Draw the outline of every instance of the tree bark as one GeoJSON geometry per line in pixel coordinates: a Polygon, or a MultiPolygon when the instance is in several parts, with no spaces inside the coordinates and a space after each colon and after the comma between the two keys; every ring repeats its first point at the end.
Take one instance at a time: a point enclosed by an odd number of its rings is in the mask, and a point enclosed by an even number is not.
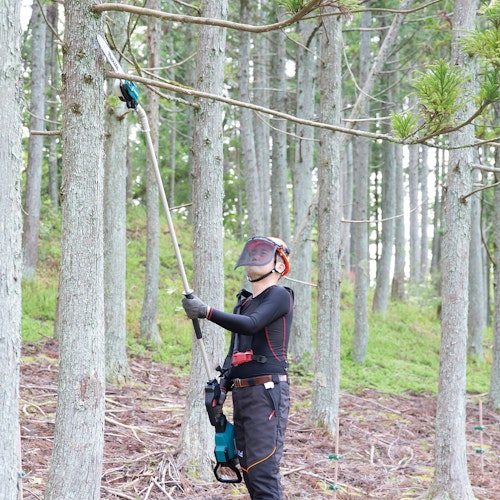
{"type": "MultiPolygon", "coordinates": [[[[465,424],[466,410],[466,388],[468,280],[471,211],[469,201],[463,198],[472,188],[471,178],[472,148],[464,146],[474,143],[474,125],[469,125],[458,131],[450,134],[450,150],[446,189],[444,200],[444,230],[442,248],[442,295],[440,363],[436,419],[435,470],[429,497],[433,499],[459,498],[465,500],[474,498],[467,468],[465,424]]],[[[474,82],[476,70],[472,56],[461,53],[460,38],[473,28],[478,4],[477,0],[455,0],[451,61],[452,65],[459,65],[468,76],[467,86],[474,82]]],[[[472,101],[455,117],[459,121],[471,114],[472,101]]]]}
{"type": "MultiPolygon", "coordinates": [[[[262,215],[263,211],[268,210],[268,206],[262,206],[261,199],[258,193],[261,184],[257,164],[254,140],[253,119],[253,112],[247,108],[239,109],[240,119],[241,153],[241,162],[244,167],[243,172],[245,180],[246,205],[248,217],[247,226],[248,235],[264,235],[263,219],[262,215]]],[[[240,43],[238,54],[238,71],[239,97],[241,101],[250,102],[250,93],[249,89],[250,81],[250,54],[251,38],[249,32],[239,32],[240,43]]],[[[240,0],[240,20],[245,23],[249,22],[250,16],[249,0],[240,0]]]]}
{"type": "MultiPolygon", "coordinates": [[[[353,138],[353,163],[356,167],[356,174],[353,178],[353,217],[355,222],[352,226],[352,243],[353,253],[352,266],[354,273],[354,331],[352,347],[352,357],[355,362],[363,363],[365,359],[369,335],[368,316],[368,291],[370,278],[369,247],[369,226],[367,222],[368,216],[369,166],[370,159],[368,139],[363,137],[353,138]]],[[[361,24],[362,28],[360,44],[359,81],[362,87],[368,85],[367,79],[369,71],[370,53],[370,33],[368,29],[371,23],[371,13],[367,11],[361,14],[361,24]]],[[[359,106],[360,117],[364,117],[368,112],[368,102],[364,99],[359,106]]],[[[369,125],[365,122],[361,122],[359,126],[362,130],[367,130],[369,125]]]]}
{"type": "Polygon", "coordinates": [[[102,19],[92,12],[92,0],[71,0],[65,4],[65,47],[63,63],[63,150],[62,223],[59,320],[60,341],[58,397],[55,424],[54,444],[45,496],[45,500],[99,500],[104,437],[105,387],[105,368],[103,236],[103,161],[104,59],[97,47],[96,37],[103,29],[102,19]]]}
{"type": "MultiPolygon", "coordinates": [[[[28,160],[24,208],[23,241],[23,250],[24,254],[23,265],[23,275],[25,279],[34,279],[36,274],[36,268],[38,257],[38,242],[40,222],[43,145],[44,139],[43,135],[36,135],[30,134],[28,141],[28,160]]],[[[45,48],[46,25],[42,10],[36,0],[32,4],[32,16],[31,20],[32,32],[31,57],[31,73],[30,88],[31,92],[30,105],[30,131],[43,131],[45,127],[45,48]]]]}
{"type": "MultiPolygon", "coordinates": [[[[128,136],[127,109],[125,103],[121,102],[113,106],[106,106],[105,124],[104,205],[104,285],[106,344],[106,380],[110,383],[122,384],[131,378],[126,349],[127,343],[126,308],[126,234],[127,148],[128,136]]],[[[126,42],[126,30],[127,16],[111,14],[113,21],[112,26],[113,38],[120,51],[126,42]]],[[[113,94],[112,87],[115,82],[108,81],[108,97],[113,94]]]]}
{"type": "MultiPolygon", "coordinates": [[[[341,273],[341,229],[342,205],[340,183],[340,144],[337,137],[331,132],[322,131],[320,138],[320,159],[318,177],[319,192],[318,205],[318,293],[317,338],[314,381],[310,417],[314,424],[320,425],[332,434],[335,430],[339,404],[340,390],[340,295],[341,273]]],[[[341,71],[342,17],[329,15],[337,10],[328,6],[322,9],[322,20],[323,28],[321,45],[320,100],[321,119],[333,123],[340,123],[341,91],[341,71]]]]}
{"type": "MultiPolygon", "coordinates": [[[[312,201],[312,182],[314,166],[314,130],[310,127],[298,124],[295,133],[298,138],[295,148],[295,160],[292,167],[293,175],[293,202],[294,220],[296,224],[307,217],[307,211],[312,201]]],[[[315,24],[305,21],[298,23],[298,30],[300,37],[300,42],[297,46],[297,115],[311,120],[315,115],[315,108],[314,103],[316,74],[314,56],[316,44],[313,34],[315,24]]],[[[314,350],[312,336],[311,311],[311,286],[303,284],[294,285],[295,296],[295,310],[289,346],[289,358],[295,362],[312,362],[314,350]]],[[[303,232],[300,241],[294,240],[292,248],[293,252],[293,261],[291,277],[309,284],[312,277],[312,253],[311,228],[303,232]]]]}
{"type": "MultiPolygon", "coordinates": [[[[500,222],[500,190],[500,185],[494,187],[494,219],[493,230],[494,252],[494,276],[493,280],[494,288],[494,307],[493,330],[493,357],[490,381],[490,386],[488,398],[491,405],[496,410],[500,410],[500,264],[500,222]]],[[[495,164],[498,168],[500,164],[500,148],[495,149],[495,164]]],[[[498,102],[495,107],[495,116],[498,120],[500,116],[500,107],[498,102]]],[[[495,178],[496,183],[500,181],[500,174],[496,173],[495,178]]]]}
{"type": "MultiPolygon", "coordinates": [[[[286,133],[287,123],[285,119],[272,117],[270,121],[271,125],[272,155],[271,196],[272,203],[271,220],[271,233],[287,242],[291,240],[290,218],[288,188],[287,145],[287,137],[286,133]]],[[[286,35],[281,31],[276,31],[270,35],[272,51],[271,64],[271,106],[275,109],[285,110],[287,101],[286,92],[286,35]]]]}
{"type": "MultiPolygon", "coordinates": [[[[192,189],[193,213],[193,250],[194,286],[195,294],[218,309],[223,309],[224,300],[223,233],[222,215],[223,199],[223,174],[222,107],[219,102],[199,100],[194,116],[192,189]]],[[[213,458],[214,440],[214,431],[210,424],[205,408],[202,393],[208,375],[203,365],[198,343],[193,336],[192,360],[190,370],[190,382],[187,392],[185,416],[180,439],[180,447],[187,472],[207,480],[212,477],[211,462],[213,458]]],[[[222,95],[224,79],[224,66],[226,33],[224,29],[207,26],[199,27],[196,78],[196,88],[222,95]]],[[[202,327],[207,356],[214,367],[223,361],[224,351],[224,333],[215,323],[203,322],[202,327]]],[[[227,0],[207,0],[204,4],[202,15],[225,20],[227,14],[227,0]]],[[[209,376],[215,377],[215,372],[209,376]]]]}
{"type": "MultiPolygon", "coordinates": [[[[144,298],[141,312],[140,327],[142,337],[156,343],[161,342],[157,321],[160,265],[159,202],[159,187],[155,176],[153,160],[148,154],[146,165],[146,192],[147,226],[146,267],[144,286],[144,298]]],[[[159,21],[154,18],[148,18],[148,68],[156,68],[160,67],[160,46],[161,34],[159,21]]],[[[159,142],[159,97],[155,92],[147,90],[147,111],[151,137],[155,153],[158,158],[159,142]]],[[[151,8],[159,8],[159,0],[152,0],[151,8]]]]}
{"type": "Polygon", "coordinates": [[[19,374],[21,343],[21,318],[22,228],[20,175],[22,164],[22,83],[20,5],[19,0],[0,0],[2,14],[0,21],[0,83],[3,101],[0,122],[0,228],[0,325],[0,427],[0,498],[15,500],[18,496],[18,475],[21,471],[21,456],[19,426],[19,374]]]}
{"type": "MultiPolygon", "coordinates": [[[[483,258],[482,224],[481,209],[482,204],[481,191],[468,198],[470,202],[471,210],[471,232],[469,266],[469,298],[468,321],[468,330],[467,351],[470,356],[480,361],[484,361],[483,337],[483,333],[486,317],[486,309],[488,302],[486,292],[483,258]]],[[[475,169],[472,173],[473,177],[473,184],[480,183],[482,179],[481,172],[475,169]]]]}
{"type": "Polygon", "coordinates": [[[405,196],[404,185],[403,162],[403,150],[401,146],[396,146],[396,211],[397,217],[395,221],[395,248],[394,271],[392,286],[392,298],[401,301],[405,299],[405,269],[406,257],[405,224],[405,219],[401,216],[404,212],[404,200],[405,196]]]}

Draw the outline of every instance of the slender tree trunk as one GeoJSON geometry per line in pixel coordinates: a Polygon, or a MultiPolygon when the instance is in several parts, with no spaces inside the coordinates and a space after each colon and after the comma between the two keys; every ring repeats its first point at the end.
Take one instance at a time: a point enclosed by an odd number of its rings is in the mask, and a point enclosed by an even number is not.
{"type": "MultiPolygon", "coordinates": [[[[330,131],[322,130],[320,137],[321,142],[318,178],[319,191],[318,206],[318,293],[317,338],[313,392],[310,416],[313,423],[320,425],[332,434],[335,430],[339,404],[340,390],[340,295],[341,273],[341,229],[342,205],[340,183],[340,145],[337,136],[330,131]]],[[[340,122],[341,88],[341,72],[342,20],[341,16],[327,15],[337,11],[333,7],[322,7],[322,20],[323,28],[321,48],[320,99],[320,119],[325,122],[335,124],[340,122]]]]}
{"type": "MultiPolygon", "coordinates": [[[[296,224],[307,217],[307,212],[312,200],[312,183],[314,164],[314,130],[310,127],[298,124],[295,133],[298,138],[295,151],[295,160],[293,164],[293,198],[294,220],[296,224]]],[[[313,55],[316,47],[315,38],[311,39],[315,27],[313,23],[304,21],[297,24],[301,43],[297,45],[297,116],[307,119],[312,119],[315,115],[314,99],[315,91],[315,63],[313,55]]],[[[295,296],[295,312],[289,346],[289,358],[295,362],[305,361],[312,362],[314,349],[312,338],[311,311],[311,287],[303,284],[298,284],[294,286],[295,296]]],[[[303,231],[301,241],[293,240],[293,262],[292,277],[306,283],[311,282],[312,268],[312,253],[311,230],[303,231]]]]}
{"type": "MultiPolygon", "coordinates": [[[[396,183],[396,168],[395,145],[386,141],[383,146],[382,185],[382,216],[381,257],[377,264],[376,284],[373,302],[373,310],[385,317],[387,311],[390,292],[391,272],[392,271],[395,227],[396,183]]],[[[393,97],[391,91],[387,100],[392,101],[393,97]]]]}
{"type": "MultiPolygon", "coordinates": [[[[493,280],[494,286],[494,307],[493,330],[493,357],[490,382],[489,397],[489,401],[495,410],[500,410],[500,186],[496,185],[494,189],[494,217],[493,230],[494,252],[494,276],[493,280]]],[[[500,148],[495,149],[495,165],[498,169],[500,165],[500,148]]],[[[500,108],[497,102],[495,113],[497,120],[500,116],[500,108]]],[[[496,183],[500,181],[500,174],[496,173],[495,178],[496,183]]]]}
{"type": "Polygon", "coordinates": [[[410,233],[410,285],[418,285],[420,282],[420,235],[419,212],[419,204],[418,200],[419,196],[418,185],[419,155],[419,145],[411,145],[409,148],[409,189],[410,211],[409,225],[410,233]]]}
{"type": "MultiPolygon", "coordinates": [[[[260,182],[255,150],[253,124],[253,111],[242,107],[239,111],[240,116],[241,154],[241,161],[244,166],[245,189],[246,195],[245,197],[248,216],[247,227],[249,236],[264,234],[263,219],[262,215],[264,210],[268,210],[268,206],[262,206],[261,200],[256,191],[259,187],[260,182]]],[[[239,93],[240,100],[244,102],[250,102],[249,83],[250,85],[250,52],[251,40],[250,33],[241,31],[239,34],[240,41],[238,55],[238,71],[239,93]]],[[[249,0],[240,0],[240,22],[245,23],[250,23],[250,9],[249,0]]]]}
{"type": "MultiPolygon", "coordinates": [[[[429,497],[433,499],[455,498],[465,500],[474,498],[467,470],[466,443],[466,379],[467,343],[468,279],[471,211],[469,201],[462,198],[472,190],[471,176],[472,148],[463,146],[472,144],[474,140],[474,125],[468,125],[459,131],[450,134],[450,151],[446,190],[444,201],[444,227],[442,257],[442,314],[439,379],[436,420],[435,461],[434,478],[429,497]]],[[[460,52],[460,38],[473,29],[478,0],[455,0],[451,63],[461,66],[470,79],[464,79],[468,86],[475,80],[476,68],[471,57],[460,52]]],[[[472,114],[472,100],[456,118],[459,123],[472,114]]]]}
{"type": "Polygon", "coordinates": [[[396,146],[396,162],[395,166],[396,170],[396,213],[397,217],[395,221],[395,252],[394,273],[392,285],[392,298],[401,301],[405,299],[405,269],[406,257],[405,220],[402,216],[404,212],[404,201],[405,195],[404,184],[403,161],[403,151],[402,146],[396,146]]]}
{"type": "Polygon", "coordinates": [[[93,0],[71,0],[65,4],[65,34],[63,106],[63,149],[62,224],[59,319],[60,341],[60,354],[58,396],[55,424],[54,444],[45,496],[45,500],[99,500],[104,436],[105,390],[105,354],[103,235],[103,134],[104,86],[103,77],[104,61],[100,51],[96,49],[96,37],[103,29],[102,18],[92,13],[93,0]]]}
{"type": "MultiPolygon", "coordinates": [[[[23,242],[24,262],[23,276],[27,279],[35,279],[38,251],[38,242],[40,221],[43,148],[43,135],[30,135],[28,142],[28,160],[24,209],[23,242]]],[[[31,92],[30,105],[30,131],[45,130],[45,46],[46,26],[42,11],[37,1],[33,1],[31,24],[32,28],[31,63],[31,75],[30,88],[31,92]]]]}
{"type": "MultiPolygon", "coordinates": [[[[469,198],[471,209],[471,233],[469,267],[469,299],[468,322],[468,333],[467,350],[469,355],[479,360],[484,360],[483,339],[483,333],[486,315],[485,310],[487,302],[486,288],[484,282],[483,245],[481,226],[481,209],[482,201],[480,192],[469,198]]],[[[475,183],[481,183],[481,172],[474,170],[472,174],[475,183]]]]}
{"type": "Polygon", "coordinates": [[[429,174],[428,155],[428,146],[423,145],[421,149],[421,168],[420,177],[421,213],[420,257],[420,275],[422,280],[426,280],[428,269],[429,242],[428,238],[429,218],[428,214],[429,210],[428,193],[428,178],[429,174]]]}
{"type": "MultiPolygon", "coordinates": [[[[159,187],[155,176],[153,160],[148,154],[146,165],[146,191],[147,227],[146,266],[144,288],[144,298],[141,313],[140,328],[142,337],[156,343],[161,342],[157,320],[160,265],[159,204],[159,187]]],[[[148,19],[148,68],[158,68],[160,64],[160,56],[161,24],[158,19],[152,17],[148,19]]],[[[148,89],[147,96],[147,111],[150,128],[151,139],[157,156],[159,147],[159,96],[154,92],[148,89]]],[[[150,8],[159,10],[159,0],[152,0],[150,8]]]]}
{"type": "MultiPolygon", "coordinates": [[[[259,173],[259,181],[258,188],[254,194],[259,198],[259,202],[261,207],[263,234],[269,234],[271,225],[270,220],[271,209],[270,188],[270,151],[269,146],[270,138],[269,117],[261,114],[255,114],[253,124],[257,168],[259,173]]],[[[255,45],[255,49],[253,55],[254,77],[253,90],[254,103],[265,107],[269,107],[269,71],[270,67],[269,44],[269,40],[267,36],[256,36],[254,41],[255,45]]],[[[263,0],[260,4],[260,8],[255,9],[256,15],[255,24],[263,24],[267,21],[268,13],[268,0],[263,0]]]]}
{"type": "MultiPolygon", "coordinates": [[[[272,129],[271,133],[272,143],[272,165],[271,186],[272,200],[271,223],[271,233],[287,242],[291,239],[288,185],[286,120],[272,117],[270,121],[272,129]]],[[[286,36],[280,29],[270,35],[272,47],[271,70],[271,86],[272,90],[271,105],[274,109],[286,110],[286,36]]]]}
{"type": "MultiPolygon", "coordinates": [[[[367,222],[368,216],[369,164],[370,159],[368,138],[356,137],[353,141],[353,162],[356,167],[356,174],[353,179],[353,218],[355,222],[352,226],[352,236],[353,258],[352,264],[355,282],[354,287],[354,331],[352,349],[353,360],[360,363],[364,362],[367,348],[369,334],[368,317],[368,292],[370,276],[369,261],[369,226],[367,222]]],[[[367,11],[361,14],[361,26],[367,29],[361,32],[359,72],[359,81],[362,86],[366,86],[369,71],[370,53],[370,33],[368,29],[371,23],[371,13],[367,11]]],[[[367,114],[368,101],[362,100],[359,108],[362,118],[367,114]]],[[[367,122],[361,122],[358,127],[363,130],[368,130],[367,122]]]]}
{"type": "MultiPolygon", "coordinates": [[[[223,199],[223,174],[222,107],[220,103],[200,99],[195,114],[192,151],[193,155],[193,261],[195,294],[214,307],[223,309],[224,300],[223,233],[222,215],[223,199]]],[[[186,408],[180,440],[180,448],[188,472],[204,479],[212,478],[211,462],[213,457],[214,433],[206,413],[203,397],[203,389],[208,375],[203,365],[198,342],[193,337],[193,344],[189,386],[187,391],[186,408]]],[[[220,95],[223,91],[226,30],[215,27],[200,26],[198,39],[196,87],[202,91],[220,95]]],[[[222,362],[224,354],[224,332],[214,323],[202,322],[205,347],[209,361],[215,366],[222,362]]],[[[227,18],[227,0],[206,0],[201,16],[223,19],[227,18]]]]}
{"type": "MultiPolygon", "coordinates": [[[[122,384],[131,377],[126,350],[127,343],[126,310],[126,229],[127,219],[126,215],[127,163],[127,146],[128,138],[127,109],[125,104],[121,102],[113,106],[106,106],[105,124],[104,207],[104,286],[106,343],[106,380],[110,383],[122,384]]],[[[113,20],[112,27],[113,38],[120,51],[125,46],[127,17],[116,13],[108,13],[113,20]]],[[[110,81],[108,95],[112,95],[112,86],[114,82],[110,81]]]]}
{"type": "MultiPolygon", "coordinates": [[[[60,75],[61,71],[59,65],[58,59],[59,51],[56,41],[56,36],[50,28],[47,28],[46,37],[46,69],[49,92],[47,98],[49,120],[47,126],[48,130],[52,131],[56,131],[61,127],[58,123],[60,110],[59,97],[60,75]]],[[[60,141],[58,136],[51,136],[48,140],[48,154],[47,158],[48,166],[48,191],[52,208],[55,212],[59,209],[59,145],[60,141]]],[[[59,18],[59,3],[54,3],[47,6],[47,21],[53,27],[57,27],[59,18]]]]}
{"type": "Polygon", "coordinates": [[[442,167],[443,161],[439,159],[441,158],[438,149],[436,153],[435,182],[434,213],[432,250],[431,265],[431,273],[433,277],[437,277],[440,266],[441,253],[442,217],[442,191],[441,186],[443,182],[442,167]]]}
{"type": "Polygon", "coordinates": [[[0,37],[0,86],[3,100],[0,124],[0,228],[0,325],[0,443],[0,499],[18,499],[18,475],[21,470],[21,456],[19,426],[19,375],[21,343],[21,289],[22,255],[21,239],[22,229],[20,175],[22,164],[22,84],[20,6],[19,0],[1,0],[0,37]]]}

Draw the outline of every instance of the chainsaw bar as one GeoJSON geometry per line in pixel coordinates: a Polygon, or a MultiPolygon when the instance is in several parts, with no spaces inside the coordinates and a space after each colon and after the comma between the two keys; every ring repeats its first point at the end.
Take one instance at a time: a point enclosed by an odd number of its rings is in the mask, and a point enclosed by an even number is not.
{"type": "MultiPolygon", "coordinates": [[[[128,106],[126,107],[135,109],[138,104],[139,89],[134,82],[127,80],[120,80],[120,90],[122,95],[118,97],[128,106]]],[[[98,34],[97,39],[99,45],[109,63],[115,72],[119,73],[123,73],[125,72],[104,38],[98,34]]]]}

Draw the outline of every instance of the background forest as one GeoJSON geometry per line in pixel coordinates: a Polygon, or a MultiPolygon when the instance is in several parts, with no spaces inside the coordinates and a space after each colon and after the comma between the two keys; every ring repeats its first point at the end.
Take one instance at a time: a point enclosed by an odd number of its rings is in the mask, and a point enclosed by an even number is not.
{"type": "MultiPolygon", "coordinates": [[[[1,0],[7,14],[0,25],[2,75],[0,81],[5,93],[0,140],[1,198],[0,340],[8,347],[0,354],[1,406],[0,498],[18,498],[23,443],[19,436],[19,364],[40,360],[49,337],[57,343],[58,390],[52,453],[44,491],[45,499],[101,498],[106,391],[130,387],[138,377],[130,359],[161,363],[186,382],[175,463],[184,477],[207,480],[212,477],[213,433],[200,397],[207,378],[199,348],[179,303],[187,284],[209,304],[229,310],[245,279],[233,267],[244,240],[251,235],[277,235],[292,247],[292,270],[286,285],[295,288],[295,315],[289,352],[292,369],[304,400],[301,412],[308,424],[333,441],[342,409],[342,390],[353,394],[368,389],[390,394],[429,394],[435,400],[433,464],[424,488],[428,498],[470,499],[478,495],[477,484],[471,485],[466,430],[466,406],[484,400],[497,427],[500,404],[500,296],[496,290],[500,254],[498,134],[500,3],[475,0],[394,1],[210,0],[192,4],[175,0],[103,3],[81,0],[21,2],[1,0]],[[139,108],[127,107],[118,83],[137,84],[139,108]],[[97,41],[103,35],[125,72],[112,68],[97,41]],[[140,119],[143,108],[149,127],[140,119]]],[[[202,323],[204,345],[214,369],[225,353],[225,333],[213,324],[202,323]]]]}

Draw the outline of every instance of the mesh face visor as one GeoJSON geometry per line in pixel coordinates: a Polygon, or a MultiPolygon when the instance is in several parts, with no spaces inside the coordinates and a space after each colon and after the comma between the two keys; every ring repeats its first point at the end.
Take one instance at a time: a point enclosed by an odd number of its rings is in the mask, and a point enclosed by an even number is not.
{"type": "Polygon", "coordinates": [[[254,237],[248,240],[236,264],[235,268],[242,266],[263,266],[269,264],[274,258],[277,246],[276,243],[264,237],[254,237]]]}
{"type": "Polygon", "coordinates": [[[277,252],[283,259],[285,266],[285,271],[281,274],[284,276],[289,273],[290,265],[288,257],[289,251],[270,239],[265,237],[253,237],[248,240],[236,264],[235,268],[242,266],[264,266],[270,263],[275,257],[277,252]]]}

